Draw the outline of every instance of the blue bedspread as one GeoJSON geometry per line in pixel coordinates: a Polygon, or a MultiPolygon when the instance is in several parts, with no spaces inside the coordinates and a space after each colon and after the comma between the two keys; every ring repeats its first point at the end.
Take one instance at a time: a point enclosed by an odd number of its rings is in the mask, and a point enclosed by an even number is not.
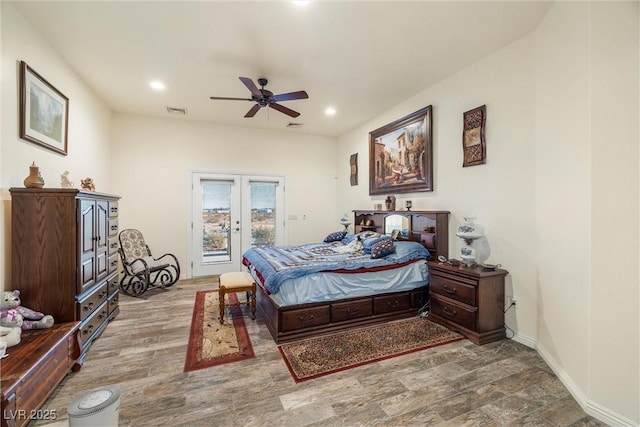
{"type": "Polygon", "coordinates": [[[342,241],[327,243],[313,243],[294,246],[283,246],[263,248],[253,248],[246,251],[243,256],[261,275],[264,281],[264,285],[270,293],[278,293],[282,283],[287,280],[322,271],[343,270],[352,270],[400,264],[419,259],[429,259],[429,253],[421,244],[411,241],[394,241],[395,252],[382,258],[375,259],[361,250],[341,254],[339,248],[346,246],[342,241]]]}

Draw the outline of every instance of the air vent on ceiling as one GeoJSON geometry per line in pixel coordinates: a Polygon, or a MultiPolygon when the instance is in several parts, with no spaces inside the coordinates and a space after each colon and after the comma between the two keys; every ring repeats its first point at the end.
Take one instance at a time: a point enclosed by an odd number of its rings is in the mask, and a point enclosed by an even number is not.
{"type": "Polygon", "coordinates": [[[166,109],[168,113],[178,115],[185,115],[188,113],[187,112],[186,108],[179,108],[167,106],[166,109]]]}
{"type": "Polygon", "coordinates": [[[303,126],[303,123],[301,123],[289,122],[286,126],[286,127],[291,128],[298,128],[303,126]]]}

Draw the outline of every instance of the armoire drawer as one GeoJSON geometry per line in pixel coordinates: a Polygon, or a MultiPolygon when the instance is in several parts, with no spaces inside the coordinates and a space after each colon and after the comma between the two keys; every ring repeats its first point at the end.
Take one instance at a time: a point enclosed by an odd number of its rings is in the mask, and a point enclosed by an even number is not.
{"type": "Polygon", "coordinates": [[[114,254],[109,256],[108,261],[108,271],[109,273],[117,271],[118,267],[118,258],[119,260],[118,254],[114,254]]]}
{"type": "Polygon", "coordinates": [[[300,309],[282,312],[282,320],[281,324],[282,328],[282,332],[292,331],[298,329],[306,328],[328,324],[330,320],[330,307],[327,303],[327,306],[313,307],[306,309],[300,309]]]}
{"type": "Polygon", "coordinates": [[[108,211],[108,215],[110,218],[117,217],[118,215],[118,201],[111,200],[108,204],[109,208],[108,211]]]}
{"type": "Polygon", "coordinates": [[[83,321],[93,313],[101,304],[107,300],[108,291],[107,286],[107,282],[103,282],[102,285],[98,286],[88,295],[79,300],[77,304],[78,316],[79,321],[83,321]]]}
{"type": "Polygon", "coordinates": [[[111,315],[119,306],[119,293],[114,293],[116,294],[111,295],[108,300],[108,314],[111,315]]]}
{"type": "Polygon", "coordinates": [[[331,304],[331,322],[338,322],[356,319],[371,316],[373,311],[372,308],[372,302],[371,298],[366,298],[352,301],[335,303],[331,304]]]}
{"type": "Polygon", "coordinates": [[[117,236],[119,229],[118,219],[116,218],[110,218],[109,221],[109,230],[108,228],[109,237],[116,236],[117,236]]]}
{"type": "Polygon", "coordinates": [[[110,255],[117,254],[118,249],[119,245],[117,236],[113,236],[108,239],[108,254],[110,255]]]}
{"type": "Polygon", "coordinates": [[[106,300],[102,305],[95,310],[81,325],[79,335],[80,340],[83,345],[92,339],[93,335],[97,332],[106,320],[108,316],[108,303],[106,300]]]}
{"type": "Polygon", "coordinates": [[[113,276],[107,279],[107,285],[108,295],[111,295],[118,290],[118,276],[119,275],[115,274],[113,276]]]}

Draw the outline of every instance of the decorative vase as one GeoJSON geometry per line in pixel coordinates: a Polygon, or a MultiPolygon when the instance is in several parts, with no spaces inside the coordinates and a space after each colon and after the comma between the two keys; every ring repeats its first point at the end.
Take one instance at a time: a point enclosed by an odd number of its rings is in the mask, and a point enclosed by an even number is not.
{"type": "Polygon", "coordinates": [[[483,228],[481,225],[475,224],[475,217],[465,217],[463,224],[459,226],[456,235],[456,236],[464,240],[464,244],[461,249],[461,257],[464,263],[468,266],[472,266],[476,264],[476,250],[473,246],[473,241],[479,239],[484,236],[483,228]]]}
{"type": "Polygon", "coordinates": [[[30,172],[29,176],[27,176],[23,182],[26,188],[42,188],[44,185],[44,180],[40,174],[39,167],[35,165],[35,161],[30,167],[30,172]]]}

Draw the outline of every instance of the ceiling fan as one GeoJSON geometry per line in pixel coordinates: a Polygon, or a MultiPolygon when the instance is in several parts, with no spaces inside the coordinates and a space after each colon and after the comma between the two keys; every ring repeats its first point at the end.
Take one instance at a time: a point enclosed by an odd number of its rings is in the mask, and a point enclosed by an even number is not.
{"type": "Polygon", "coordinates": [[[243,116],[249,118],[255,116],[259,109],[265,107],[270,107],[276,110],[292,117],[297,117],[301,114],[277,103],[279,102],[301,99],[308,99],[308,94],[304,91],[299,91],[275,95],[270,91],[264,88],[269,81],[265,78],[259,78],[257,83],[261,86],[260,90],[256,85],[251,78],[244,77],[238,77],[251,92],[251,98],[217,97],[211,95],[210,99],[215,100],[239,100],[252,101],[257,103],[243,116]]]}

